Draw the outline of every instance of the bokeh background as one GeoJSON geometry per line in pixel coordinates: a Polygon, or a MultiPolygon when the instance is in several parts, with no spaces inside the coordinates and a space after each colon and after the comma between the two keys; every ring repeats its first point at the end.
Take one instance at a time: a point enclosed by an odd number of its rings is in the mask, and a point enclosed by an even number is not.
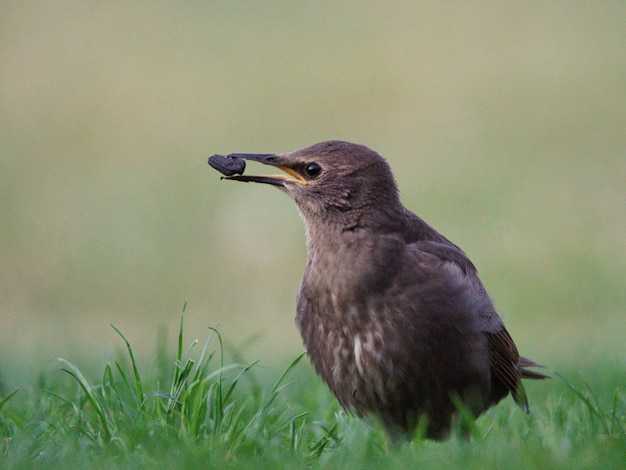
{"type": "Polygon", "coordinates": [[[332,138],[364,143],[387,157],[395,172],[405,204],[466,250],[473,259],[522,353],[556,369],[573,372],[626,366],[626,10],[623,2],[438,2],[284,2],[280,1],[184,2],[0,2],[0,380],[16,385],[44,370],[52,357],[63,356],[81,366],[102,362],[122,346],[109,322],[125,333],[141,357],[150,357],[161,334],[174,338],[185,299],[187,339],[206,337],[206,327],[218,325],[227,342],[247,357],[268,365],[289,361],[303,349],[294,324],[295,299],[306,257],[302,224],[289,199],[274,188],[225,182],[205,164],[209,154],[236,152],[284,152],[332,138]]]}

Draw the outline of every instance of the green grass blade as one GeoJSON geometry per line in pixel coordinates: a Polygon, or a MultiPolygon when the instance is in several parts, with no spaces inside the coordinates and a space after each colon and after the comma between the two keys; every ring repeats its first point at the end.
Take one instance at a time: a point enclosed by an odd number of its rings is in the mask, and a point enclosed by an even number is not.
{"type": "Polygon", "coordinates": [[[603,411],[597,398],[587,383],[585,383],[588,394],[580,390],[563,376],[557,373],[557,375],[567,386],[585,405],[588,411],[589,415],[597,420],[605,434],[613,437],[613,426],[614,420],[613,416],[615,416],[617,404],[615,395],[612,409],[609,415],[603,411]]]}
{"type": "Polygon", "coordinates": [[[177,359],[180,361],[182,358],[183,343],[184,319],[184,315],[186,310],[187,304],[187,300],[185,300],[181,313],[179,332],[178,338],[177,359]]]}
{"type": "Polygon", "coordinates": [[[136,396],[139,403],[143,403],[144,397],[142,383],[138,368],[131,345],[123,333],[112,324],[110,325],[121,337],[125,343],[130,357],[133,370],[134,378],[135,378],[136,396]]]}
{"type": "Polygon", "coordinates": [[[260,362],[257,360],[247,366],[244,367],[235,378],[228,389],[225,395],[224,396],[224,401],[228,401],[228,400],[233,392],[239,381],[244,374],[251,369],[257,364],[260,362]]]}
{"type": "Polygon", "coordinates": [[[0,410],[4,409],[3,408],[13,396],[15,396],[19,390],[19,388],[16,389],[0,401],[0,410]]]}
{"type": "Polygon", "coordinates": [[[307,353],[302,353],[294,359],[285,370],[278,379],[274,385],[271,391],[271,392],[275,392],[278,388],[284,379],[289,373],[300,361],[306,354],[307,353]]]}
{"type": "Polygon", "coordinates": [[[206,375],[209,363],[213,356],[213,353],[208,353],[208,349],[216,333],[213,329],[211,331],[205,343],[199,359],[196,366],[196,370],[193,377],[194,380],[198,380],[202,375],[206,375]]]}
{"type": "Polygon", "coordinates": [[[107,442],[111,440],[112,432],[104,410],[100,402],[86,379],[77,367],[68,361],[62,358],[55,358],[64,365],[60,369],[71,375],[75,379],[82,389],[87,399],[95,411],[99,419],[107,442]]]}

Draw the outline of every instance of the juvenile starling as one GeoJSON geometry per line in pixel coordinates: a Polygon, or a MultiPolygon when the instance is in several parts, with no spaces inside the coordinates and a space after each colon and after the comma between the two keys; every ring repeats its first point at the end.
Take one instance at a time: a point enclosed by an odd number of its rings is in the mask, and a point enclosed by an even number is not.
{"type": "Polygon", "coordinates": [[[285,154],[232,154],[228,156],[272,165],[286,173],[274,176],[228,175],[228,180],[276,185],[293,199],[305,224],[308,257],[297,301],[296,322],[311,362],[344,408],[360,416],[377,415],[392,436],[412,437],[418,424],[425,423],[426,437],[443,440],[449,433],[460,402],[475,417],[509,394],[528,413],[528,404],[521,378],[541,379],[547,376],[525,369],[538,364],[521,357],[479,278],[475,267],[462,250],[401,204],[396,184],[389,165],[379,154],[364,146],[340,141],[328,141],[285,154]]]}

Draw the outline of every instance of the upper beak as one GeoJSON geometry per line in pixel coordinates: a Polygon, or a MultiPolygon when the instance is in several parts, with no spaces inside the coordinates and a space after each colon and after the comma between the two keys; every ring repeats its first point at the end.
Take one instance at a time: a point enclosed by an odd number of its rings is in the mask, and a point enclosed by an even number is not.
{"type": "Polygon", "coordinates": [[[254,154],[234,153],[227,156],[234,158],[240,158],[245,160],[258,162],[267,165],[274,166],[287,174],[265,175],[267,176],[239,175],[226,176],[221,179],[232,180],[246,182],[254,182],[270,184],[282,187],[289,182],[303,185],[307,184],[306,180],[295,170],[287,166],[281,165],[279,162],[280,158],[274,154],[254,154]]]}

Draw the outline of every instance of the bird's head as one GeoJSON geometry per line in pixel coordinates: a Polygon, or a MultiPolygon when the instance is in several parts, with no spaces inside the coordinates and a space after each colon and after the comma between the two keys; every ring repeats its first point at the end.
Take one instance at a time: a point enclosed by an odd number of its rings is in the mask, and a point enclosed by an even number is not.
{"type": "Polygon", "coordinates": [[[262,183],[276,186],[288,194],[296,204],[305,221],[340,224],[345,228],[366,227],[372,228],[394,214],[381,214],[380,211],[389,212],[401,207],[396,184],[390,168],[384,158],[372,150],[364,146],[341,141],[327,141],[285,154],[231,154],[230,157],[254,161],[273,166],[283,171],[283,174],[267,176],[240,175],[228,176],[223,179],[238,181],[262,183]]]}

